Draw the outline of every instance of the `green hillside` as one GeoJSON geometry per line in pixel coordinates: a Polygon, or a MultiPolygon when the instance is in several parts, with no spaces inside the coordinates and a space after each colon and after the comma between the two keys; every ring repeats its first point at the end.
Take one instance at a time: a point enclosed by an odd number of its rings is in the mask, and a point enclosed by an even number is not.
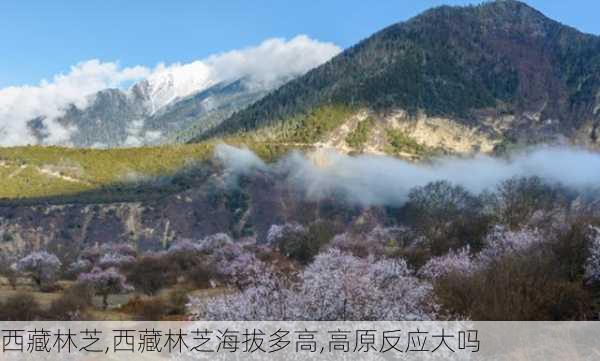
{"type": "Polygon", "coordinates": [[[138,182],[148,178],[171,174],[183,168],[186,164],[195,160],[207,159],[211,153],[212,147],[208,144],[115,149],[104,150],[96,149],[79,149],[56,147],[43,147],[39,146],[4,148],[0,148],[0,178],[2,182],[0,189],[0,198],[8,199],[53,196],[78,193],[122,183],[138,182]]]}
{"type": "MultiPolygon", "coordinates": [[[[143,199],[179,191],[193,186],[193,180],[204,167],[209,166],[212,158],[215,142],[206,142],[199,144],[176,145],[134,148],[100,149],[86,149],[34,146],[6,148],[0,148],[0,202],[28,201],[29,200],[42,201],[46,199],[63,198],[70,201],[113,201],[143,199]]],[[[249,148],[266,161],[273,161],[297,147],[270,142],[264,139],[259,141],[253,136],[227,138],[226,142],[233,145],[249,148]]]]}
{"type": "MultiPolygon", "coordinates": [[[[220,125],[198,137],[194,141],[288,123],[307,115],[314,109],[326,105],[365,107],[382,113],[402,108],[414,116],[419,111],[432,116],[445,116],[467,124],[479,124],[486,114],[498,117],[504,114],[524,115],[538,113],[541,120],[550,119],[559,121],[548,131],[571,136],[584,122],[594,119],[597,125],[599,100],[596,93],[600,85],[600,37],[584,34],[550,19],[523,3],[510,0],[489,2],[479,6],[434,8],[408,21],[390,26],[345,51],[325,64],[292,81],[245,109],[236,113],[220,125]]],[[[530,120],[524,119],[524,128],[535,126],[530,120]]],[[[515,129],[514,134],[524,133],[523,129],[515,129]]]]}

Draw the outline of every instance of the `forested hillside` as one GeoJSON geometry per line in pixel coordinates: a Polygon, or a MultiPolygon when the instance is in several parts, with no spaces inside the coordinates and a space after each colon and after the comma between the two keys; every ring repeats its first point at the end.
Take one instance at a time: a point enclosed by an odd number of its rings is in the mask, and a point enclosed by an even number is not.
{"type": "Polygon", "coordinates": [[[537,133],[531,129],[542,129],[543,135],[577,137],[580,142],[595,142],[600,106],[600,37],[585,34],[552,20],[525,4],[513,0],[490,2],[479,6],[434,8],[408,21],[390,26],[345,51],[330,61],[282,87],[246,109],[235,114],[213,130],[206,132],[195,140],[276,125],[302,115],[319,106],[333,104],[367,108],[380,112],[402,109],[413,115],[422,112],[430,116],[443,116],[466,124],[481,125],[484,119],[493,118],[501,122],[504,115],[512,115],[515,119],[502,134],[507,138],[519,138],[537,133]]]}

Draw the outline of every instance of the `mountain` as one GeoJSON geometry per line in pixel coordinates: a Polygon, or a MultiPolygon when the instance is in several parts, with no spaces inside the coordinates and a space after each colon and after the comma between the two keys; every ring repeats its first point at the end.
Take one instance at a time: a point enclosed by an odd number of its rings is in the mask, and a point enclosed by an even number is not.
{"type": "MultiPolygon", "coordinates": [[[[254,82],[246,78],[216,83],[196,81],[190,81],[179,84],[170,77],[164,76],[160,79],[146,79],[136,84],[127,90],[113,89],[102,90],[90,96],[84,108],[73,105],[68,106],[63,116],[55,120],[65,127],[73,130],[69,141],[76,147],[114,147],[147,145],[186,140],[198,132],[210,128],[237,111],[254,102],[288,79],[283,77],[281,81],[266,84],[254,82]]],[[[40,142],[46,135],[41,118],[35,118],[28,122],[28,127],[40,142]]]]}
{"type": "Polygon", "coordinates": [[[167,106],[161,111],[148,118],[145,124],[151,129],[161,129],[169,134],[171,142],[184,142],[197,135],[217,125],[235,112],[242,109],[263,97],[272,89],[286,81],[283,77],[278,83],[268,85],[264,84],[256,84],[249,79],[245,78],[230,82],[222,82],[184,98],[167,106]]]}
{"type": "MultiPolygon", "coordinates": [[[[110,89],[97,93],[83,109],[72,106],[60,121],[77,127],[78,144],[125,144],[141,138],[151,142],[165,138],[197,141],[222,137],[234,144],[245,145],[265,160],[271,160],[295,148],[332,147],[348,152],[383,153],[414,159],[433,153],[497,152],[522,143],[561,141],[597,147],[596,129],[600,118],[600,39],[596,36],[584,34],[549,19],[527,5],[511,0],[477,6],[435,8],[413,19],[382,30],[319,67],[272,91],[246,78],[206,85],[206,89],[188,92],[175,90],[177,79],[162,78],[156,84],[141,83],[125,91],[110,89]]],[[[163,249],[177,239],[195,239],[218,232],[264,239],[271,225],[297,221],[308,225],[327,220],[346,229],[358,229],[368,224],[402,225],[404,214],[391,206],[364,207],[341,202],[332,186],[348,182],[347,191],[360,196],[365,186],[379,191],[384,183],[394,183],[402,193],[405,183],[388,181],[387,173],[407,173],[406,166],[385,166],[369,157],[349,158],[326,173],[336,177],[330,182],[304,182],[303,174],[332,164],[329,158],[318,152],[307,154],[311,168],[297,166],[295,154],[271,169],[260,166],[232,181],[219,160],[213,160],[215,142],[129,149],[76,149],[53,147],[0,148],[0,254],[16,253],[44,245],[56,252],[74,252],[84,246],[108,241],[129,242],[143,249],[163,249]],[[377,181],[371,188],[361,167],[352,166],[351,158],[373,170],[377,181]],[[313,197],[324,189],[326,198],[313,197]],[[291,186],[301,183],[307,187],[300,190],[291,186]],[[354,189],[351,177],[362,186],[354,189]]],[[[256,165],[256,157],[243,150],[232,163],[256,165]]],[[[43,121],[31,119],[38,137],[44,137],[43,121]]],[[[586,210],[577,199],[568,214],[586,210]]],[[[472,168],[452,167],[452,172],[476,171],[472,168]]],[[[598,212],[595,196],[589,196],[595,203],[589,214],[598,212]]],[[[495,161],[492,173],[503,172],[495,161]]],[[[534,186],[534,193],[547,192],[534,186]]],[[[422,178],[422,172],[407,177],[422,178]]]]}
{"type": "Polygon", "coordinates": [[[197,137],[192,141],[257,132],[273,140],[288,141],[291,134],[308,125],[317,126],[314,122],[324,110],[347,108],[346,116],[328,128],[333,134],[309,141],[329,143],[349,151],[369,149],[380,153],[394,147],[399,155],[425,149],[446,152],[495,152],[514,145],[544,142],[567,142],[592,147],[598,147],[597,127],[600,122],[600,37],[583,33],[548,18],[536,10],[518,1],[506,0],[465,7],[437,7],[409,20],[386,28],[346,50],[331,60],[283,86],[247,108],[237,112],[219,125],[197,137]]]}
{"type": "Polygon", "coordinates": [[[210,75],[211,70],[204,64],[195,65],[192,71],[181,71],[180,69],[159,71],[147,78],[137,83],[132,87],[131,91],[135,96],[143,101],[150,114],[153,114],[179,99],[183,98],[200,90],[209,88],[217,83],[210,75]]]}
{"type": "MultiPolygon", "coordinates": [[[[137,67],[124,78],[107,79],[100,82],[91,82],[89,87],[62,94],[50,86],[27,88],[22,92],[17,88],[11,90],[16,96],[6,98],[9,105],[2,107],[0,116],[2,123],[9,123],[11,127],[3,126],[1,130],[6,136],[2,143],[7,145],[39,144],[84,147],[114,147],[161,144],[185,140],[228,117],[234,112],[252,103],[289,80],[302,75],[340,52],[335,44],[316,41],[303,34],[290,39],[267,39],[257,46],[216,54],[187,63],[160,64],[152,69],[142,66],[137,67]],[[125,90],[127,79],[137,79],[145,77],[125,90]],[[46,104],[41,98],[47,93],[53,96],[51,104],[46,104]],[[106,89],[112,86],[119,89],[106,89]]],[[[95,60],[78,66],[87,66],[93,69],[99,65],[119,69],[117,64],[99,64],[95,60]]],[[[76,77],[80,74],[75,67],[68,77],[76,77]]]]}

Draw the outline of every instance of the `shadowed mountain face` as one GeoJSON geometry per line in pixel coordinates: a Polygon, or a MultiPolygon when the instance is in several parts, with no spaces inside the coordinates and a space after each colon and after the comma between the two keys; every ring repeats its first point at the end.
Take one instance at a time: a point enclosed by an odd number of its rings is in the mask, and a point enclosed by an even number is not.
{"type": "Polygon", "coordinates": [[[531,7],[516,1],[498,1],[470,7],[441,7],[430,10],[408,21],[390,26],[345,51],[327,63],[290,82],[251,106],[235,114],[218,126],[194,140],[199,140],[283,123],[290,118],[327,104],[343,104],[368,108],[382,114],[401,109],[413,116],[417,114],[449,118],[458,123],[485,128],[496,128],[504,140],[534,142],[565,140],[586,145],[597,145],[596,129],[600,118],[600,37],[581,33],[548,18],[531,7]]]}

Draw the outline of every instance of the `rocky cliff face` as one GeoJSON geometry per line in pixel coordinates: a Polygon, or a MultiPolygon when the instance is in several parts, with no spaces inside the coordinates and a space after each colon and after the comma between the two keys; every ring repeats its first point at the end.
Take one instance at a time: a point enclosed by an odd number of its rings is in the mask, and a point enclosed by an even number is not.
{"type": "Polygon", "coordinates": [[[521,148],[538,144],[579,146],[593,150],[600,150],[600,141],[596,135],[596,126],[594,121],[585,121],[567,135],[560,131],[558,121],[550,119],[542,120],[539,113],[526,113],[519,115],[482,113],[477,115],[477,122],[466,123],[450,116],[430,116],[421,112],[414,115],[399,109],[379,113],[365,108],[346,118],[343,124],[312,146],[336,149],[339,152],[350,154],[357,153],[392,155],[407,159],[421,159],[425,156],[444,155],[470,155],[479,154],[498,155],[516,148],[521,148]],[[365,122],[369,123],[368,127],[363,127],[365,138],[361,144],[354,144],[350,141],[352,136],[365,122]],[[403,144],[394,144],[393,134],[402,136],[403,144]]]}
{"type": "Polygon", "coordinates": [[[318,221],[328,221],[330,226],[381,221],[386,217],[383,209],[358,208],[333,201],[307,201],[298,193],[274,178],[258,175],[239,179],[237,185],[217,174],[191,190],[158,199],[134,202],[90,204],[34,205],[0,206],[0,251],[4,254],[19,254],[35,248],[45,247],[68,259],[87,246],[109,242],[124,242],[132,244],[143,250],[156,250],[165,249],[176,239],[199,239],[205,236],[225,231],[237,238],[251,237],[263,241],[270,226],[290,221],[297,221],[307,224],[318,221]]]}
{"type": "Polygon", "coordinates": [[[451,118],[422,115],[411,116],[404,110],[396,110],[381,114],[364,109],[348,117],[343,124],[326,136],[322,141],[315,143],[313,147],[333,149],[341,153],[352,154],[358,153],[384,155],[394,155],[400,158],[417,160],[427,156],[453,154],[451,155],[492,154],[504,138],[504,130],[501,124],[509,120],[488,119],[486,126],[470,126],[457,122],[451,118]],[[353,135],[360,131],[364,136],[361,142],[353,142],[353,135]],[[394,137],[402,137],[403,143],[396,144],[394,137]]]}

